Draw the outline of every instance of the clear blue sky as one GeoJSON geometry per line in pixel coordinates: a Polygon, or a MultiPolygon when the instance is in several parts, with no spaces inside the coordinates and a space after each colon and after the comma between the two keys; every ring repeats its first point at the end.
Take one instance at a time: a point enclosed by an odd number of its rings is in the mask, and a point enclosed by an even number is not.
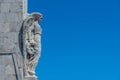
{"type": "Polygon", "coordinates": [[[43,20],[41,23],[42,29],[43,27],[42,44],[42,54],[36,71],[38,76],[39,76],[39,80],[120,80],[120,1],[118,0],[28,0],[29,2],[29,6],[28,11],[29,13],[34,12],[41,12],[44,16],[43,20]]]}

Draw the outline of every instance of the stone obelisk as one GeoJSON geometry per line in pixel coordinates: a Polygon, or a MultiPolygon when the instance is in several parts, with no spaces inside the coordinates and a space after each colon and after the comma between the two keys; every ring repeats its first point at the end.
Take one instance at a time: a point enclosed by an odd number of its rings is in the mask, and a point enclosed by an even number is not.
{"type": "Polygon", "coordinates": [[[37,65],[39,57],[40,57],[41,49],[41,36],[42,30],[39,24],[38,24],[41,19],[42,19],[42,15],[41,14],[36,12],[31,14],[28,14],[27,11],[27,0],[0,0],[0,80],[38,80],[38,79],[35,74],[35,69],[37,65]]]}

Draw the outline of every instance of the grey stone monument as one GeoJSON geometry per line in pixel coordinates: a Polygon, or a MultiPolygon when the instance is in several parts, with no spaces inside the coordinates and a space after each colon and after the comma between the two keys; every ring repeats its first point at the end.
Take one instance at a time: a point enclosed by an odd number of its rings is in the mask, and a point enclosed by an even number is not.
{"type": "Polygon", "coordinates": [[[39,24],[42,18],[42,15],[39,13],[35,12],[31,14],[28,14],[27,11],[27,0],[0,0],[0,80],[38,80],[38,79],[35,73],[35,69],[37,65],[39,57],[40,57],[41,49],[41,36],[42,30],[39,24]]]}

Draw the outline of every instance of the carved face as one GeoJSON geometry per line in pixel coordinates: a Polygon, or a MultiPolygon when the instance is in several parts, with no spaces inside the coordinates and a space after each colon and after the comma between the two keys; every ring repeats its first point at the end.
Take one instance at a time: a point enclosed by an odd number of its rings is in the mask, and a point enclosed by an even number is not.
{"type": "Polygon", "coordinates": [[[42,14],[38,13],[37,13],[32,15],[34,19],[34,21],[39,21],[37,22],[41,21],[42,17],[43,19],[42,14]]]}

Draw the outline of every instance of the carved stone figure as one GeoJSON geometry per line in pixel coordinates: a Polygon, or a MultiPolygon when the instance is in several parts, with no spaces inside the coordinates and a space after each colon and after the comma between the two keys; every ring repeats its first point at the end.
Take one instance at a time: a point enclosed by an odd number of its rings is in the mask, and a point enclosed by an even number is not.
{"type": "Polygon", "coordinates": [[[39,59],[41,51],[41,36],[42,30],[39,24],[39,21],[41,21],[42,17],[43,16],[39,13],[35,13],[28,15],[28,17],[24,20],[23,25],[23,50],[24,62],[24,66],[25,76],[35,76],[35,69],[39,59]]]}

